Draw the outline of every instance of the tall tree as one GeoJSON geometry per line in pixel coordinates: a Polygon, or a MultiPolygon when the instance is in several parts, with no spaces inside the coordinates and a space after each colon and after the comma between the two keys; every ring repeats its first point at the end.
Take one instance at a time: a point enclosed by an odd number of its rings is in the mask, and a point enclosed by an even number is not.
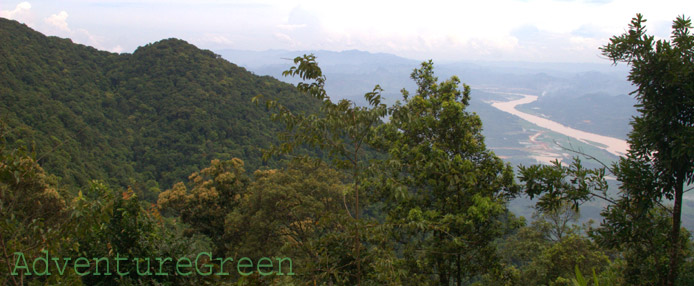
{"type": "Polygon", "coordinates": [[[41,251],[49,251],[56,254],[66,242],[65,237],[67,233],[64,227],[68,222],[67,204],[64,195],[55,185],[55,178],[46,173],[36,160],[25,148],[8,148],[5,141],[6,129],[4,123],[0,120],[0,285],[24,285],[29,279],[33,279],[37,276],[20,270],[15,272],[18,259],[15,253],[20,252],[26,257],[32,258],[41,255],[41,251]]]}
{"type": "Polygon", "coordinates": [[[395,104],[391,109],[391,120],[378,128],[379,137],[373,144],[388,152],[388,157],[374,174],[374,181],[371,186],[380,197],[389,224],[396,226],[394,233],[403,255],[402,266],[408,270],[408,284],[419,285],[430,283],[445,285],[467,283],[468,279],[493,268],[497,261],[493,240],[503,234],[504,224],[500,218],[505,214],[506,195],[516,190],[512,168],[486,148],[481,131],[482,123],[477,115],[465,110],[469,103],[470,89],[468,85],[462,85],[457,77],[439,82],[433,71],[433,62],[423,62],[419,69],[415,69],[411,76],[418,86],[416,93],[411,98],[408,92],[403,90],[404,102],[395,104]]]}
{"type": "Polygon", "coordinates": [[[676,283],[688,233],[681,230],[682,197],[686,185],[694,182],[694,36],[690,35],[691,21],[681,16],[673,22],[672,40],[656,40],[647,34],[642,15],[637,14],[626,33],[613,37],[607,45],[601,48],[603,54],[615,63],[624,62],[632,66],[628,79],[638,87],[633,93],[639,102],[636,106],[640,114],[631,122],[633,129],[629,135],[630,151],[611,166],[592,170],[583,168],[578,159],[567,167],[556,161],[553,166],[541,166],[521,167],[521,181],[525,182],[525,192],[532,197],[540,195],[539,208],[553,208],[565,201],[572,201],[576,207],[580,202],[598,197],[611,203],[601,214],[605,219],[593,234],[602,245],[622,251],[627,263],[623,273],[627,282],[645,285],[672,285],[676,283]],[[621,183],[618,196],[610,196],[607,192],[607,186],[604,176],[607,168],[621,183]],[[672,209],[663,205],[668,200],[675,201],[672,209]],[[667,214],[669,220],[663,220],[663,214],[667,214]],[[642,271],[646,269],[657,271],[642,271]]]}
{"type": "MultiPolygon", "coordinates": [[[[349,283],[349,275],[344,275],[350,268],[345,269],[341,258],[348,257],[351,249],[343,246],[351,243],[352,237],[348,235],[340,235],[345,227],[350,225],[351,220],[343,210],[343,194],[349,186],[342,183],[344,174],[323,164],[317,166],[309,162],[291,161],[287,167],[279,170],[259,170],[254,173],[254,180],[248,187],[246,193],[242,195],[239,206],[226,216],[225,229],[225,242],[232,247],[230,253],[241,253],[256,260],[262,257],[291,257],[296,275],[291,280],[298,285],[326,285],[335,284],[340,285],[349,283]]],[[[290,283],[288,277],[261,277],[273,285],[290,283]]]]}
{"type": "MultiPolygon", "coordinates": [[[[356,266],[355,283],[360,286],[362,278],[362,250],[361,231],[363,222],[360,217],[363,211],[360,202],[360,196],[361,190],[359,182],[367,163],[365,151],[368,142],[373,135],[374,128],[386,114],[387,110],[385,104],[381,103],[381,88],[377,85],[372,91],[363,95],[370,105],[365,107],[357,106],[354,102],[344,99],[336,103],[332,101],[325,91],[325,83],[326,79],[317,63],[314,55],[305,55],[294,59],[295,66],[284,72],[283,76],[298,76],[304,81],[297,84],[298,91],[312,99],[319,99],[322,103],[318,114],[308,114],[294,112],[276,101],[270,100],[266,102],[266,106],[275,112],[271,117],[275,120],[282,122],[287,127],[287,131],[279,134],[280,139],[283,143],[273,146],[264,155],[265,160],[274,155],[288,154],[302,146],[307,146],[318,149],[327,153],[325,157],[332,166],[347,171],[351,176],[353,203],[351,210],[345,202],[345,211],[354,221],[353,230],[355,243],[353,255],[353,261],[356,266]]],[[[253,101],[257,103],[260,97],[255,97],[253,101]]]]}
{"type": "Polygon", "coordinates": [[[181,182],[174,184],[173,188],[160,193],[157,206],[166,212],[173,211],[180,215],[183,222],[191,226],[187,234],[200,233],[210,238],[215,246],[214,255],[222,255],[228,250],[227,242],[224,238],[225,222],[226,216],[237,208],[241,197],[250,181],[244,170],[244,162],[236,157],[228,161],[212,160],[210,166],[198,172],[192,173],[189,177],[192,187],[189,191],[185,184],[181,182]]]}
{"type": "Polygon", "coordinates": [[[637,106],[640,114],[632,123],[633,130],[629,135],[630,150],[625,160],[637,162],[647,168],[651,169],[655,182],[651,197],[658,201],[664,199],[674,200],[670,235],[669,266],[666,285],[674,285],[678,273],[681,245],[680,238],[682,198],[686,184],[691,184],[694,180],[694,37],[690,31],[692,27],[690,19],[680,16],[673,22],[671,40],[655,40],[654,36],[646,35],[645,19],[638,13],[632,20],[628,31],[622,35],[611,38],[610,43],[601,48],[603,54],[615,63],[624,62],[632,66],[628,79],[638,87],[634,94],[639,102],[637,106]]]}

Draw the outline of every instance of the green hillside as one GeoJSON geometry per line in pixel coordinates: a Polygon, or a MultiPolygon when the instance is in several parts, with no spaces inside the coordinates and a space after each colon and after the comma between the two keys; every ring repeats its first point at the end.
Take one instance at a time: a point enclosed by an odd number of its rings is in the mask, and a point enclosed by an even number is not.
{"type": "Polygon", "coordinates": [[[265,110],[251,103],[251,98],[259,94],[279,100],[284,105],[296,110],[316,110],[317,102],[298,102],[294,87],[272,78],[257,76],[209,51],[199,49],[183,40],[169,39],[139,47],[133,54],[115,54],[72,43],[69,39],[47,37],[15,21],[0,18],[0,118],[9,128],[8,140],[11,146],[31,145],[41,165],[49,172],[59,177],[61,185],[83,187],[92,179],[106,180],[113,185],[132,186],[138,191],[169,188],[174,182],[184,180],[190,174],[208,165],[211,159],[227,160],[236,157],[245,160],[248,170],[255,170],[263,165],[259,149],[275,141],[274,135],[278,126],[270,121],[265,110]]]}

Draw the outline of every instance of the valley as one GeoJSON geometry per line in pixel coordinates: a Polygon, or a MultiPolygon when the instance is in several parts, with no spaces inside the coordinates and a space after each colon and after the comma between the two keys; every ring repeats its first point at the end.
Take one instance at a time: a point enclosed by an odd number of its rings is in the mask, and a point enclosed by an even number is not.
{"type": "MultiPolygon", "coordinates": [[[[522,96],[522,98],[504,102],[500,101],[490,102],[492,106],[500,110],[518,117],[524,120],[532,123],[540,127],[548,129],[552,131],[578,140],[584,143],[592,145],[604,150],[616,156],[622,156],[626,154],[628,147],[627,142],[623,140],[579,130],[565,126],[552,120],[535,115],[525,113],[516,109],[516,106],[536,102],[539,96],[524,94],[510,93],[503,93],[511,95],[522,96]]],[[[538,138],[536,134],[534,138],[538,138]]]]}

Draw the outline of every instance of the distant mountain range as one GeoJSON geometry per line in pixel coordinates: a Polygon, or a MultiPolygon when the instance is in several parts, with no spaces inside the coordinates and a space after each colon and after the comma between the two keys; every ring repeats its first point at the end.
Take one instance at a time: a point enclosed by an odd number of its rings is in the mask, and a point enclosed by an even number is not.
{"type": "MultiPolygon", "coordinates": [[[[635,100],[628,94],[634,89],[626,79],[628,69],[625,65],[613,66],[607,61],[603,64],[575,63],[472,62],[453,62],[435,63],[435,71],[441,79],[456,75],[473,89],[472,111],[481,111],[491,99],[488,90],[519,91],[540,96],[538,101],[518,108],[525,112],[541,115],[570,127],[602,135],[625,139],[630,129],[629,121],[636,113],[634,106],[635,100]]],[[[259,75],[268,75],[290,83],[296,83],[296,79],[283,77],[281,72],[291,67],[293,58],[305,54],[314,54],[327,77],[326,89],[333,98],[346,98],[364,105],[363,93],[369,92],[377,83],[383,88],[387,103],[401,98],[400,89],[414,90],[414,82],[409,78],[411,71],[419,65],[419,61],[382,53],[374,53],[352,50],[339,52],[327,51],[291,51],[281,50],[259,51],[218,50],[221,56],[246,68],[259,75]]],[[[482,117],[486,130],[505,129],[500,125],[509,124],[508,120],[500,121],[503,116],[487,109],[484,114],[491,112],[488,117],[482,117]]],[[[485,132],[492,145],[499,145],[501,134],[485,132]]]]}
{"type": "MultiPolygon", "coordinates": [[[[607,60],[604,64],[584,63],[541,63],[519,62],[481,62],[435,62],[437,73],[442,77],[458,76],[466,83],[475,88],[493,87],[498,88],[526,88],[541,93],[578,97],[582,95],[602,92],[611,95],[626,94],[633,90],[626,78],[628,70],[625,65],[613,66],[607,60]]],[[[404,58],[390,54],[351,50],[339,52],[322,50],[310,51],[293,51],[281,50],[253,51],[231,50],[227,49],[214,51],[226,59],[260,75],[269,75],[288,82],[293,80],[282,77],[281,73],[291,66],[293,58],[306,54],[314,54],[329,80],[338,81],[348,80],[347,76],[357,80],[369,90],[376,84],[389,88],[391,83],[400,82],[402,84],[385,90],[396,93],[402,88],[411,88],[415,86],[409,79],[410,74],[422,61],[404,58]],[[379,78],[386,81],[379,82],[379,78]]],[[[342,94],[340,89],[333,91],[342,94]]],[[[345,94],[347,99],[352,92],[345,94]]]]}

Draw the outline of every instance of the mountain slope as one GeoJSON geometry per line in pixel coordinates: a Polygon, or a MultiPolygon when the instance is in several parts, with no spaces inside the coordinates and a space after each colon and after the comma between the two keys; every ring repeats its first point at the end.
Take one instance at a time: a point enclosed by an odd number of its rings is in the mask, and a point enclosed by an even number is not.
{"type": "Polygon", "coordinates": [[[300,101],[293,86],[268,77],[260,77],[224,60],[210,51],[202,50],[181,40],[170,39],[140,47],[132,54],[114,54],[75,44],[68,40],[45,36],[14,21],[0,19],[0,119],[9,127],[6,136],[12,145],[33,145],[41,164],[50,172],[58,176],[62,184],[70,186],[85,186],[92,179],[102,179],[121,186],[129,185],[142,190],[164,189],[206,165],[214,158],[225,159],[238,157],[246,161],[248,170],[254,170],[262,165],[259,148],[273,142],[278,125],[270,121],[264,109],[251,103],[251,98],[259,94],[276,99],[291,108],[301,111],[316,111],[318,102],[300,101]]]}

